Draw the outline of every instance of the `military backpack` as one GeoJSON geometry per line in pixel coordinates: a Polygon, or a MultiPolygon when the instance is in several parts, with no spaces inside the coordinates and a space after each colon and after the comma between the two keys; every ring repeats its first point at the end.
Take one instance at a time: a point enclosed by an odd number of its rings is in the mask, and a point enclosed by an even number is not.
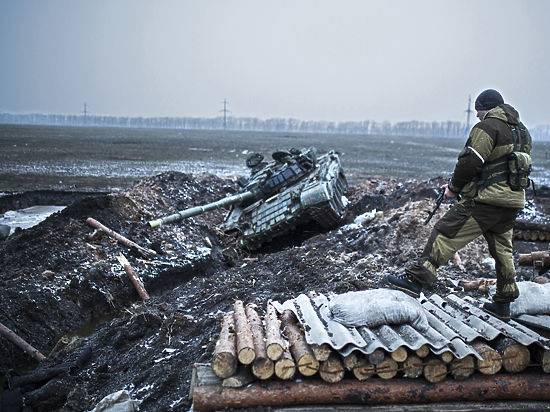
{"type": "Polygon", "coordinates": [[[530,153],[531,149],[531,137],[524,125],[521,123],[517,125],[510,126],[513,138],[513,152],[493,161],[485,163],[482,169],[480,177],[478,181],[478,187],[482,189],[487,187],[495,183],[507,182],[512,190],[517,191],[528,188],[532,182],[529,177],[532,170],[532,161],[530,153]]]}

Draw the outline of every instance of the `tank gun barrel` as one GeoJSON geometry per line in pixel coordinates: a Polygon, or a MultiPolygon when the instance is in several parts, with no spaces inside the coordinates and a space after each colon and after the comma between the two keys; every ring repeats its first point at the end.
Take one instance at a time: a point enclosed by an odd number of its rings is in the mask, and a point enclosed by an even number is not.
{"type": "Polygon", "coordinates": [[[148,223],[152,229],[167,223],[172,223],[207,212],[208,211],[240,203],[255,198],[255,193],[251,191],[241,193],[227,197],[214,202],[199,206],[194,207],[180,211],[174,214],[158,219],[153,220],[148,223]]]}

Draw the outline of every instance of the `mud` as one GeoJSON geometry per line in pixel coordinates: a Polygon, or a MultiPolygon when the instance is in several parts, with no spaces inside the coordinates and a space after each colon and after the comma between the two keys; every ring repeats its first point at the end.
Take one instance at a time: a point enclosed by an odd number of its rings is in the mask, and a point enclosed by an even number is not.
{"type": "MultiPolygon", "coordinates": [[[[401,272],[404,264],[417,257],[432,227],[422,225],[429,209],[433,208],[436,189],[443,181],[438,179],[422,182],[374,178],[352,186],[349,195],[351,210],[348,224],[335,230],[320,233],[316,227],[308,227],[255,253],[248,253],[236,248],[236,239],[220,232],[216,227],[223,219],[224,211],[215,211],[153,232],[144,225],[151,218],[220,198],[236,191],[233,179],[171,172],[142,180],[126,191],[77,197],[62,211],[51,216],[36,226],[16,233],[0,246],[0,321],[48,356],[39,366],[3,339],[0,348],[0,371],[4,377],[3,402],[24,403],[36,411],[62,410],[67,411],[89,410],[107,394],[123,389],[128,390],[145,411],[185,410],[190,407],[188,396],[192,363],[209,361],[215,342],[219,319],[236,298],[264,306],[268,299],[284,300],[310,290],[338,293],[381,286],[383,275],[401,272]],[[87,217],[94,218],[143,246],[157,250],[155,259],[147,259],[107,238],[89,238],[93,230],[84,224],[87,217]],[[142,278],[152,299],[142,304],[115,257],[122,251],[142,278]],[[354,217],[374,209],[384,212],[370,221],[354,222],[354,217]]],[[[447,293],[457,279],[494,276],[486,245],[479,240],[460,252],[461,265],[451,263],[441,269],[437,291],[447,293]]],[[[516,249],[526,251],[546,248],[546,244],[517,242],[516,249]]],[[[434,218],[434,222],[449,207],[445,204],[434,218]]],[[[520,270],[519,275],[531,276],[530,270],[520,270]]]]}

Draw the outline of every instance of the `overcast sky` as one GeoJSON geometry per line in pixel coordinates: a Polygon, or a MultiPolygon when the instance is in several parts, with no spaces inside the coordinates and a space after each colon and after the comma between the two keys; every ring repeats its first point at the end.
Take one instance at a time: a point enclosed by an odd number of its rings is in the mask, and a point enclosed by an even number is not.
{"type": "Polygon", "coordinates": [[[121,0],[87,1],[67,0],[0,0],[0,111],[21,112],[79,113],[85,100],[91,113],[138,116],[216,116],[224,98],[230,100],[229,108],[234,116],[275,117],[327,120],[464,120],[468,94],[474,97],[485,88],[496,88],[518,109],[528,124],[550,123],[550,1],[539,0],[448,0],[358,1],[285,0],[153,1],[121,0]]]}

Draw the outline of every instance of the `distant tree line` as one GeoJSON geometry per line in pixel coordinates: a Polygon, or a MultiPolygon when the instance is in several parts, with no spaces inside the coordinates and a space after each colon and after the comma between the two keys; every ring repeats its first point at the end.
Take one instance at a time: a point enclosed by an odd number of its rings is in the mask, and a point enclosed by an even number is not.
{"type": "MultiPolygon", "coordinates": [[[[368,120],[339,122],[302,120],[291,118],[277,118],[261,119],[250,117],[228,117],[226,126],[227,130],[321,133],[378,135],[432,137],[464,137],[468,132],[467,127],[464,123],[456,121],[433,122],[417,121],[405,121],[392,123],[387,121],[379,122],[368,120]]],[[[20,114],[0,113],[0,124],[20,124],[70,126],[90,126],[113,127],[189,129],[208,130],[223,130],[223,117],[208,118],[188,117],[132,117],[88,115],[43,114],[20,114]]],[[[550,125],[540,125],[530,129],[532,135],[536,140],[550,139],[550,125]]]]}

